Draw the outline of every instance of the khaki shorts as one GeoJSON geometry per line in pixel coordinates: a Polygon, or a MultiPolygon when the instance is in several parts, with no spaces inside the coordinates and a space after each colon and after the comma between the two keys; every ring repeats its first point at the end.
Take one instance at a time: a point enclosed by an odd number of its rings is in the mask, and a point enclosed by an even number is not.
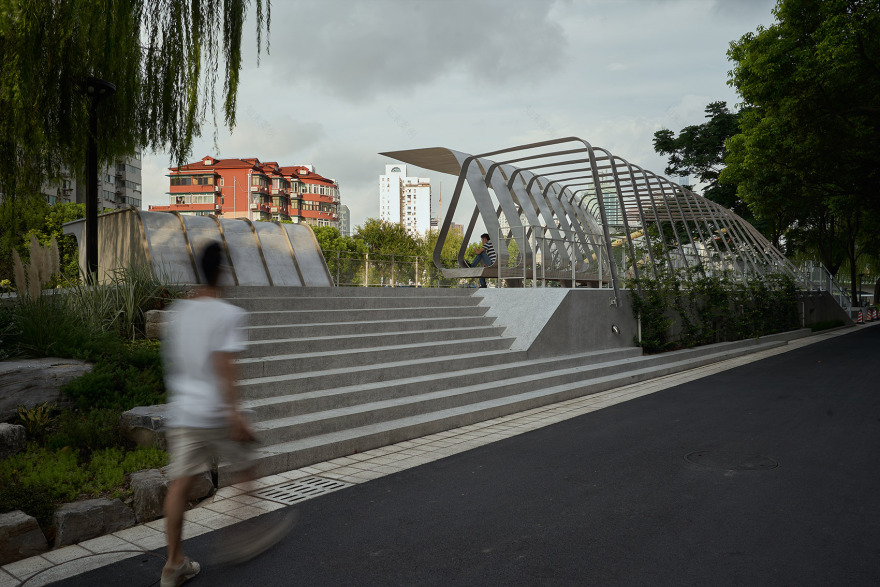
{"type": "Polygon", "coordinates": [[[195,475],[209,470],[218,461],[229,465],[234,473],[247,469],[253,459],[253,450],[249,444],[236,442],[229,438],[227,428],[169,428],[166,435],[170,462],[168,478],[173,479],[195,475]]]}

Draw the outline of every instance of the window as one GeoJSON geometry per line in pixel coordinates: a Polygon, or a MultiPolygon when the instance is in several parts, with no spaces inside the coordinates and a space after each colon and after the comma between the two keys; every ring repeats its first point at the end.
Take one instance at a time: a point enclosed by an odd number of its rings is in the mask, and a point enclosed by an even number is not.
{"type": "Polygon", "coordinates": [[[193,176],[193,185],[214,185],[214,179],[212,175],[204,175],[200,176],[193,176]]]}
{"type": "Polygon", "coordinates": [[[222,186],[224,186],[224,179],[222,176],[219,181],[219,185],[222,186]]]}
{"type": "Polygon", "coordinates": [[[214,194],[207,195],[203,194],[193,194],[191,197],[191,203],[196,204],[212,204],[216,202],[214,194]]]}
{"type": "Polygon", "coordinates": [[[170,186],[186,186],[191,185],[192,180],[192,176],[172,176],[170,182],[170,186]]]}

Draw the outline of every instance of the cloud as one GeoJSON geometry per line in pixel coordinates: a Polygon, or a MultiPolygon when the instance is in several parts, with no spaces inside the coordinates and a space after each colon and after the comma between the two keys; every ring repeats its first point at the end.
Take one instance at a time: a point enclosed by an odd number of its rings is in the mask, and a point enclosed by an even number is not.
{"type": "Polygon", "coordinates": [[[329,0],[305,10],[293,10],[272,20],[272,55],[290,56],[273,64],[281,78],[303,80],[349,102],[367,102],[381,95],[406,94],[416,88],[426,86],[450,72],[465,71],[473,80],[495,83],[506,83],[522,79],[524,73],[539,70],[544,74],[557,70],[565,56],[566,40],[561,26],[552,20],[553,0],[538,0],[515,4],[500,0],[485,0],[480,2],[420,0],[401,1],[397,0],[329,0]]]}

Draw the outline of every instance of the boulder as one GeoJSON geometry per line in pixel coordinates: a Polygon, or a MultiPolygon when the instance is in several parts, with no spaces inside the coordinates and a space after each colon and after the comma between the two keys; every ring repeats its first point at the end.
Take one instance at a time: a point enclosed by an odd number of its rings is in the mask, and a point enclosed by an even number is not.
{"type": "MultiPolygon", "coordinates": [[[[133,507],[135,515],[139,523],[143,523],[157,519],[163,516],[163,507],[168,488],[169,481],[166,475],[168,467],[161,469],[142,470],[131,474],[130,483],[133,495],[133,507]]],[[[194,502],[199,501],[213,494],[215,488],[209,471],[196,476],[187,497],[187,502],[194,502]]]]}
{"type": "MultiPolygon", "coordinates": [[[[210,471],[205,472],[197,475],[186,498],[188,502],[199,501],[213,494],[215,488],[210,471]]],[[[169,467],[167,466],[160,469],[161,473],[167,477],[169,467]]]]}
{"type": "Polygon", "coordinates": [[[168,312],[161,310],[151,310],[144,313],[145,319],[145,336],[149,339],[162,339],[164,332],[164,325],[167,319],[168,312]]]}
{"type": "Polygon", "coordinates": [[[88,372],[93,368],[92,364],[72,359],[42,358],[41,359],[21,360],[0,362],[0,421],[9,421],[15,416],[18,405],[24,405],[30,408],[45,402],[59,402],[59,405],[64,405],[61,401],[62,397],[60,389],[70,381],[88,372]]]}
{"type": "Polygon", "coordinates": [[[0,423],[0,460],[17,454],[25,449],[27,440],[25,428],[23,426],[4,423],[0,423]]]}
{"type": "Polygon", "coordinates": [[[36,555],[48,550],[47,540],[40,529],[36,519],[19,511],[13,511],[8,513],[0,514],[0,566],[36,555]]]}
{"type": "Polygon", "coordinates": [[[159,469],[151,469],[136,472],[131,475],[131,487],[133,495],[133,507],[135,515],[139,523],[144,523],[163,517],[163,506],[168,487],[168,480],[159,469]]]}
{"type": "Polygon", "coordinates": [[[54,520],[56,529],[55,548],[65,546],[121,530],[136,525],[135,513],[118,499],[93,499],[62,505],[55,513],[54,520]]]}
{"type": "Polygon", "coordinates": [[[165,422],[167,404],[137,407],[123,413],[120,418],[120,426],[127,438],[131,440],[140,446],[155,446],[166,451],[165,422]]]}

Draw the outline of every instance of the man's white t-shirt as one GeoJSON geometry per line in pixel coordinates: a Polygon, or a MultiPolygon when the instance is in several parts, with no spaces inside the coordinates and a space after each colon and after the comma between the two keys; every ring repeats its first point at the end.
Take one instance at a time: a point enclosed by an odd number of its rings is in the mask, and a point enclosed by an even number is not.
{"type": "Polygon", "coordinates": [[[228,407],[224,398],[213,356],[214,352],[240,352],[246,348],[245,311],[223,300],[209,297],[201,297],[192,299],[175,301],[169,309],[171,313],[162,345],[162,352],[166,387],[169,395],[169,427],[222,428],[228,426],[228,407]]]}

